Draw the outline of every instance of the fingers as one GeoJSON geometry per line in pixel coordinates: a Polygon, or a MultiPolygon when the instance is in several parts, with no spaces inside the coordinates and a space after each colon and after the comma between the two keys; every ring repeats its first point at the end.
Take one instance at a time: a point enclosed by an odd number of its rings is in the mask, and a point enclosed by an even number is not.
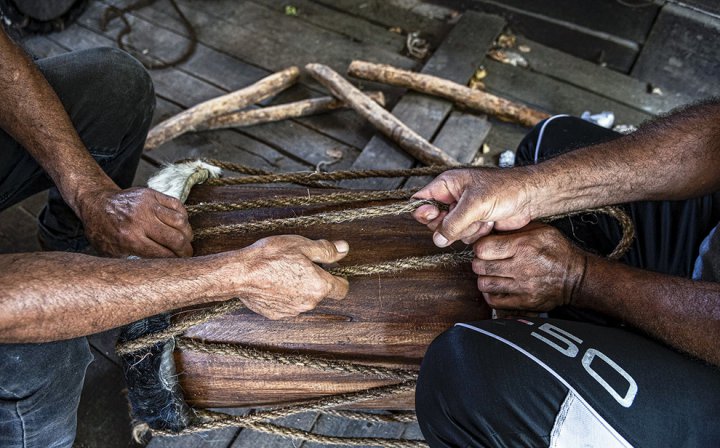
{"type": "Polygon", "coordinates": [[[151,229],[146,235],[148,239],[164,247],[173,255],[169,256],[186,257],[190,257],[194,253],[189,239],[186,234],[171,227],[160,224],[164,227],[160,229],[151,229]]]}
{"type": "Polygon", "coordinates": [[[434,205],[430,204],[426,204],[417,208],[412,214],[415,219],[419,222],[423,224],[428,225],[437,218],[441,211],[434,205]]]}
{"type": "Polygon", "coordinates": [[[480,292],[491,294],[510,294],[517,291],[517,285],[515,279],[505,277],[493,276],[479,275],[477,281],[477,287],[480,292]]]}
{"type": "Polygon", "coordinates": [[[457,204],[447,215],[443,220],[440,226],[436,231],[433,237],[434,244],[439,247],[446,247],[465,236],[470,236],[473,232],[467,231],[474,222],[483,220],[478,218],[476,207],[473,207],[472,200],[469,194],[463,194],[457,204]]]}
{"type": "Polygon", "coordinates": [[[186,214],[184,206],[181,201],[173,197],[166,195],[155,190],[149,189],[149,191],[152,191],[157,201],[162,205],[172,210],[186,214]]]}
{"type": "Polygon", "coordinates": [[[300,243],[298,249],[302,254],[315,263],[334,263],[340,260],[346,256],[349,250],[349,246],[347,242],[342,240],[331,242],[327,240],[305,240],[300,243]]]}
{"type": "Polygon", "coordinates": [[[519,247],[518,239],[512,235],[491,235],[483,238],[476,242],[473,248],[476,257],[482,260],[499,260],[511,258],[517,254],[519,247]]]}
{"type": "Polygon", "coordinates": [[[177,256],[174,252],[161,244],[147,237],[142,238],[137,240],[131,248],[133,253],[129,254],[139,256],[145,258],[171,258],[177,256]]]}
{"type": "Polygon", "coordinates": [[[323,280],[331,287],[325,298],[337,300],[341,300],[345,298],[349,290],[349,284],[347,280],[343,278],[334,276],[317,266],[317,270],[322,280],[323,280]]]}

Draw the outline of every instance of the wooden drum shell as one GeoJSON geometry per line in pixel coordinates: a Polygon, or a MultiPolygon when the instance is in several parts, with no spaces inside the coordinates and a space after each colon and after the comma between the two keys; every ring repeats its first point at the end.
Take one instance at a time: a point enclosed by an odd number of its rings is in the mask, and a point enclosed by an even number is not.
{"type": "MultiPolygon", "coordinates": [[[[461,267],[441,267],[431,270],[409,271],[386,275],[350,278],[350,292],[343,301],[325,300],[314,310],[291,319],[272,321],[245,309],[193,328],[185,336],[208,341],[243,344],[273,351],[310,355],[365,364],[417,370],[427,347],[435,337],[458,321],[471,321],[489,318],[490,311],[477,290],[475,278],[469,264],[461,267]]],[[[355,374],[320,372],[314,369],[296,366],[283,366],[263,361],[253,361],[176,349],[175,357],[180,383],[187,402],[194,407],[252,407],[282,404],[389,384],[394,382],[355,374]]],[[[350,245],[349,255],[339,263],[343,266],[383,262],[410,256],[422,256],[448,251],[433,246],[430,230],[414,221],[409,214],[306,228],[283,229],[272,234],[296,234],[315,239],[345,239],[350,245]]],[[[259,219],[291,217],[311,213],[384,204],[389,202],[374,201],[346,205],[276,208],[202,214],[190,218],[194,229],[259,219]]],[[[203,202],[232,202],[269,197],[320,194],[336,191],[301,188],[256,188],[244,186],[196,186],[188,199],[188,205],[203,202]]],[[[196,256],[242,248],[269,234],[237,234],[203,238],[193,243],[196,256]]],[[[381,400],[362,402],[352,408],[379,409],[412,409],[415,402],[411,393],[381,400]]],[[[461,243],[452,250],[465,249],[461,243]]]]}

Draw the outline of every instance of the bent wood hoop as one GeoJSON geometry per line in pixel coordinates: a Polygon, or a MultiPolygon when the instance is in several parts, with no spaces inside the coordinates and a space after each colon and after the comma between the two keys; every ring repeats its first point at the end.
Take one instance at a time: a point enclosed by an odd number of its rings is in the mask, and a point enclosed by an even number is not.
{"type": "MultiPolygon", "coordinates": [[[[273,321],[244,309],[190,329],[184,336],[203,341],[239,344],[287,354],[303,354],[362,364],[417,370],[428,345],[438,335],[456,322],[490,318],[490,312],[477,290],[469,263],[461,267],[444,267],[376,276],[350,278],[350,292],[343,301],[324,300],[315,310],[292,319],[273,321]]],[[[174,354],[179,380],[187,403],[196,408],[261,406],[282,404],[397,383],[397,380],[387,380],[355,373],[328,373],[297,365],[286,365],[207,353],[183,348],[180,343],[174,354]]],[[[310,238],[343,239],[350,243],[350,253],[339,265],[350,266],[448,252],[433,245],[430,232],[408,214],[310,228],[284,229],[274,233],[297,234],[310,238]]],[[[391,203],[387,201],[372,201],[339,206],[319,205],[299,207],[269,208],[192,215],[191,223],[197,229],[260,219],[293,217],[311,213],[391,203]]],[[[238,186],[199,186],[192,190],[187,203],[216,202],[232,202],[278,196],[327,194],[329,190],[265,188],[238,186]]],[[[270,233],[209,236],[194,242],[195,255],[205,255],[245,247],[270,233]]],[[[401,395],[358,403],[353,408],[378,409],[414,409],[413,393],[409,392],[401,395]]],[[[465,249],[460,244],[452,250],[465,249]]]]}

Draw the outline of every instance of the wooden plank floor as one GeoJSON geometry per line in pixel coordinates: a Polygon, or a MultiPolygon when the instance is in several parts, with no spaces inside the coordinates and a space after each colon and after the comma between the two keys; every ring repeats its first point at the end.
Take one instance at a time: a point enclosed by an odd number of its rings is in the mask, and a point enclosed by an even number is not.
{"type": "MultiPolygon", "coordinates": [[[[403,2],[379,0],[293,0],[299,15],[290,17],[284,13],[285,2],[270,0],[177,0],[197,29],[199,43],[194,56],[176,68],[151,72],[157,95],[156,123],[192,105],[246,85],[287,66],[321,61],[343,73],[352,59],[364,59],[437,74],[464,82],[483,65],[489,74],[485,80],[487,90],[555,113],[612,110],[622,123],[636,124],[689,100],[685,97],[666,92],[664,97],[647,94],[644,83],[522,38],[518,41],[530,48],[527,69],[501,64],[484,56],[503,27],[502,19],[467,12],[455,25],[415,13],[420,2],[408,2],[414,11],[397,6],[403,2]],[[414,60],[405,53],[405,37],[389,29],[398,27],[406,31],[423,31],[437,52],[425,61],[414,60]]],[[[147,155],[138,172],[135,185],[143,185],[158,163],[186,157],[206,156],[223,159],[273,171],[308,170],[323,164],[331,168],[411,166],[415,163],[382,138],[352,111],[340,111],[326,115],[238,129],[184,136],[147,155]]],[[[491,164],[499,151],[515,148],[527,129],[454,108],[446,102],[381,86],[390,99],[389,107],[418,131],[465,162],[476,161],[483,143],[489,144],[492,152],[483,156],[491,164]]],[[[79,414],[77,447],[123,447],[132,445],[123,388],[124,384],[113,348],[116,330],[90,337],[96,361],[89,368],[79,414]]],[[[38,59],[96,46],[111,46],[122,25],[116,20],[104,31],[99,24],[99,17],[107,6],[127,4],[126,0],[93,0],[78,22],[60,33],[28,38],[22,44],[38,59]]],[[[134,31],[127,41],[134,47],[161,61],[174,58],[188,42],[187,32],[166,0],[127,15],[134,31]]],[[[45,202],[43,192],[0,213],[0,253],[38,251],[35,218],[45,202]]],[[[359,423],[310,413],[286,419],[286,423],[296,428],[335,435],[422,438],[416,425],[359,423]]],[[[154,439],[150,447],[245,447],[316,446],[277,439],[251,431],[230,429],[176,440],[154,439]]],[[[262,105],[325,94],[318,84],[304,75],[298,85],[262,105]]],[[[414,180],[406,186],[419,186],[422,181],[414,180]]],[[[389,189],[401,184],[380,185],[389,189]]]]}

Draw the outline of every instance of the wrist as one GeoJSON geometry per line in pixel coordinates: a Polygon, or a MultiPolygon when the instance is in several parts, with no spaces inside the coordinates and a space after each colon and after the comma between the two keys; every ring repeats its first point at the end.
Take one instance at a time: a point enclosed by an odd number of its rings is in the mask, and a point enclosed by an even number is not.
{"type": "Polygon", "coordinates": [[[570,277],[571,277],[571,284],[570,293],[566,305],[570,305],[578,307],[581,306],[583,294],[583,290],[591,257],[589,254],[579,251],[578,256],[573,264],[570,277]]]}
{"type": "Polygon", "coordinates": [[[93,179],[89,181],[82,182],[67,188],[68,192],[60,191],[64,199],[65,197],[69,206],[73,209],[80,219],[84,221],[92,212],[96,207],[103,207],[103,203],[104,199],[121,191],[121,189],[109,178],[105,175],[104,178],[93,179]]]}

